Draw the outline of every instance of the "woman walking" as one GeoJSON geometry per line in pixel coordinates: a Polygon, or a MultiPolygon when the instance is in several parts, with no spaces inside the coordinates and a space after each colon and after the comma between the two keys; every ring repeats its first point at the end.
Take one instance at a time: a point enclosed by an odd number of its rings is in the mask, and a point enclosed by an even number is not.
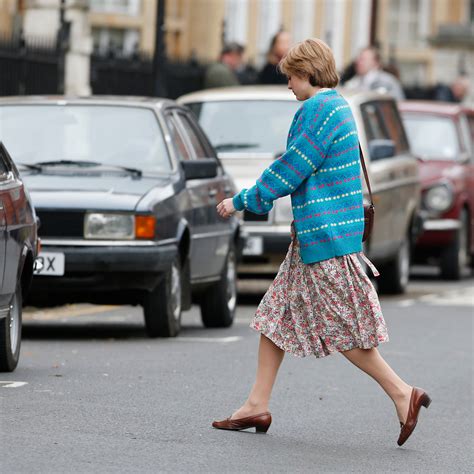
{"type": "Polygon", "coordinates": [[[212,427],[234,431],[255,427],[257,432],[266,432],[271,424],[269,405],[272,388],[285,352],[302,357],[310,355],[320,358],[339,351],[351,362],[376,380],[394,403],[401,427],[398,444],[402,445],[414,431],[421,406],[429,407],[431,399],[422,389],[410,386],[393,371],[376,349],[379,344],[389,340],[377,293],[358,260],[358,253],[377,276],[377,271],[362,253],[362,238],[364,226],[364,216],[358,140],[355,122],[347,102],[334,88],[339,83],[333,55],[329,47],[320,39],[309,39],[292,48],[280,63],[280,69],[288,78],[288,87],[303,104],[295,115],[288,134],[287,151],[264,171],[254,186],[218,204],[217,211],[223,218],[245,209],[257,214],[269,213],[276,199],[291,193],[293,216],[290,247],[275,279],[260,303],[250,326],[261,333],[256,380],[245,403],[227,419],[213,422],[212,427]]]}

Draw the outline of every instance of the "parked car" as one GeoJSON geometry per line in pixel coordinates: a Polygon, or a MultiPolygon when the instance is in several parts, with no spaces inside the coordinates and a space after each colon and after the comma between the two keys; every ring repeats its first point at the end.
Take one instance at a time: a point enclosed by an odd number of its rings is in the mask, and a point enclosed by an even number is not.
{"type": "Polygon", "coordinates": [[[474,265],[474,108],[465,107],[449,103],[413,101],[406,101],[399,104],[412,149],[420,160],[420,170],[422,182],[422,211],[426,214],[423,233],[417,241],[414,254],[417,261],[424,262],[431,259],[439,265],[442,277],[455,280],[461,278],[465,267],[474,265]]]}
{"type": "Polygon", "coordinates": [[[180,330],[182,310],[189,309],[193,296],[200,305],[203,323],[208,327],[226,327],[232,325],[236,307],[236,262],[239,237],[239,222],[237,218],[221,219],[216,212],[216,203],[235,192],[234,184],[222,167],[206,137],[190,112],[173,101],[162,99],[94,97],[80,99],[27,97],[0,99],[0,134],[17,157],[41,222],[39,233],[43,243],[40,258],[45,264],[35,277],[32,286],[32,299],[39,304],[55,304],[61,302],[125,303],[143,306],[146,329],[149,336],[176,336],[180,330]]]}
{"type": "MultiPolygon", "coordinates": [[[[356,92],[340,90],[351,106],[356,121],[370,176],[376,210],[376,217],[373,233],[365,248],[367,254],[379,268],[381,275],[378,279],[379,291],[387,293],[400,293],[404,291],[409,279],[410,253],[413,237],[419,224],[418,211],[420,199],[420,188],[417,159],[411,154],[396,104],[391,96],[370,92],[356,92]]],[[[285,86],[256,86],[206,90],[182,96],[177,102],[188,106],[194,113],[216,149],[225,167],[235,180],[239,188],[246,188],[254,184],[257,177],[269,164],[285,151],[287,133],[294,114],[301,105],[285,86]]],[[[288,247],[290,238],[289,225],[292,219],[291,201],[289,196],[277,201],[269,215],[257,215],[244,211],[245,229],[248,237],[239,274],[276,273],[288,247]]]]}
{"type": "Polygon", "coordinates": [[[37,223],[34,209],[24,184],[4,144],[0,141],[0,372],[11,372],[16,368],[20,355],[22,324],[22,299],[27,295],[33,275],[33,267],[38,251],[37,223]]]}

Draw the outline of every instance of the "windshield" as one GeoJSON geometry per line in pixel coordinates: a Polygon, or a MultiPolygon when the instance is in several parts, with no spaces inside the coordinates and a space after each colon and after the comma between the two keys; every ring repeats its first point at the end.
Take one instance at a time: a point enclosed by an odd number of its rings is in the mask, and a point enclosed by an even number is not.
{"type": "Polygon", "coordinates": [[[450,118],[431,115],[408,113],[403,114],[403,120],[412,151],[422,159],[437,160],[455,160],[459,152],[459,144],[455,126],[453,122],[450,118]]]}
{"type": "Polygon", "coordinates": [[[246,101],[233,101],[211,102],[187,104],[195,114],[212,143],[218,152],[234,151],[245,152],[263,152],[275,154],[284,152],[286,148],[286,138],[294,115],[301,105],[298,101],[244,100],[246,101]]]}
{"type": "Polygon", "coordinates": [[[90,105],[85,106],[79,105],[9,105],[0,107],[0,138],[16,162],[27,164],[33,164],[46,161],[71,160],[93,161],[108,165],[131,167],[158,172],[168,172],[171,168],[168,154],[160,127],[154,112],[145,108],[133,107],[90,105]]]}

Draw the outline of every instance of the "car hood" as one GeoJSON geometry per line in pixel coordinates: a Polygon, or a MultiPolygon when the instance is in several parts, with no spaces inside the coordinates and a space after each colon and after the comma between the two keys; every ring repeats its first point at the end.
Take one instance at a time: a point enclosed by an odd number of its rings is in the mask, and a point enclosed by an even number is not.
{"type": "Polygon", "coordinates": [[[266,168],[274,161],[276,156],[271,153],[256,153],[234,152],[221,152],[218,155],[223,165],[227,172],[233,179],[238,189],[247,188],[251,187],[256,184],[257,179],[263,171],[266,168]]]}
{"type": "Polygon", "coordinates": [[[170,177],[140,177],[117,175],[86,175],[81,174],[69,175],[59,174],[22,174],[22,178],[31,196],[34,206],[38,208],[51,208],[116,210],[131,211],[135,210],[142,197],[154,188],[163,188],[170,183],[170,177]]]}
{"type": "Polygon", "coordinates": [[[424,160],[419,162],[419,169],[422,186],[424,188],[428,187],[440,181],[455,181],[463,177],[463,167],[456,162],[444,160],[424,160]]]}

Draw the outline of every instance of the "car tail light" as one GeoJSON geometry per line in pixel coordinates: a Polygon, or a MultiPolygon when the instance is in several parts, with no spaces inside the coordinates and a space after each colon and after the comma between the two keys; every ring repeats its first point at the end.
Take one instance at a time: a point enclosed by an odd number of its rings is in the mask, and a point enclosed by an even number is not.
{"type": "Polygon", "coordinates": [[[135,216],[135,237],[138,239],[151,239],[155,237],[156,218],[153,216],[135,216]]]}

